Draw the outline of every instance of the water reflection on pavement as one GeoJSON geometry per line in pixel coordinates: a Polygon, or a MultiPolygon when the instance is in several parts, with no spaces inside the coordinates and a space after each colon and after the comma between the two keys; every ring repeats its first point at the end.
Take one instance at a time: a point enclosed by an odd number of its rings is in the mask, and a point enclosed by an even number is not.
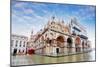
{"type": "Polygon", "coordinates": [[[26,55],[22,56],[24,55],[12,56],[11,59],[11,65],[15,66],[18,65],[24,65],[37,64],[42,64],[55,63],[69,62],[73,62],[86,61],[95,61],[95,51],[92,51],[92,52],[80,54],[67,56],[61,57],[51,57],[36,55],[26,55]]]}

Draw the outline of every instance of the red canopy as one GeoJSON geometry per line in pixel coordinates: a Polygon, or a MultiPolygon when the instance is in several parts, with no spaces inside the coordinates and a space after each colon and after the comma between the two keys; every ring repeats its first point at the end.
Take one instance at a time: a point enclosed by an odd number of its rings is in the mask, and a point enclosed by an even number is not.
{"type": "Polygon", "coordinates": [[[35,50],[33,49],[29,49],[28,52],[28,54],[34,54],[35,52],[35,50]]]}

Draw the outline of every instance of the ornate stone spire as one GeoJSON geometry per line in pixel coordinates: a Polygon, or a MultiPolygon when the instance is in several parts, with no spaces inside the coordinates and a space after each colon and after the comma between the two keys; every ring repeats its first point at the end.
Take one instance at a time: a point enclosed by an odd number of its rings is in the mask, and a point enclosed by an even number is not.
{"type": "Polygon", "coordinates": [[[54,21],[55,17],[55,16],[53,16],[52,18],[54,21]]]}
{"type": "Polygon", "coordinates": [[[52,16],[51,20],[54,21],[55,20],[55,16],[52,16]]]}
{"type": "Polygon", "coordinates": [[[33,35],[33,29],[31,32],[31,35],[33,35]]]}

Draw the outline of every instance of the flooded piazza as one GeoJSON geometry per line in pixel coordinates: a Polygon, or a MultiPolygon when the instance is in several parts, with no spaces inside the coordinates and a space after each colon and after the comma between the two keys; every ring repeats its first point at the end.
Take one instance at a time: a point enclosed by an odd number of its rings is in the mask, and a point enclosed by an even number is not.
{"type": "Polygon", "coordinates": [[[11,56],[11,62],[12,66],[15,66],[18,65],[16,66],[21,65],[30,65],[43,64],[47,64],[60,63],[65,63],[74,62],[78,62],[91,61],[95,61],[95,51],[91,51],[91,52],[79,54],[66,56],[58,57],[52,57],[37,55],[21,55],[11,56]]]}

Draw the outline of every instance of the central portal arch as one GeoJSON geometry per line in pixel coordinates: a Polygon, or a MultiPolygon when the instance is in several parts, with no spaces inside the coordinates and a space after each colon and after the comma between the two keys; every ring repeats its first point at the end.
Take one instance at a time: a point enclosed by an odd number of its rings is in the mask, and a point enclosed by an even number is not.
{"type": "Polygon", "coordinates": [[[56,53],[59,54],[60,52],[64,52],[64,49],[61,47],[64,47],[64,43],[65,39],[64,41],[64,36],[59,36],[56,38],[57,44],[56,53]]]}
{"type": "Polygon", "coordinates": [[[58,45],[59,47],[64,45],[64,37],[63,36],[58,36],[56,39],[57,43],[57,47],[58,45]]]}

